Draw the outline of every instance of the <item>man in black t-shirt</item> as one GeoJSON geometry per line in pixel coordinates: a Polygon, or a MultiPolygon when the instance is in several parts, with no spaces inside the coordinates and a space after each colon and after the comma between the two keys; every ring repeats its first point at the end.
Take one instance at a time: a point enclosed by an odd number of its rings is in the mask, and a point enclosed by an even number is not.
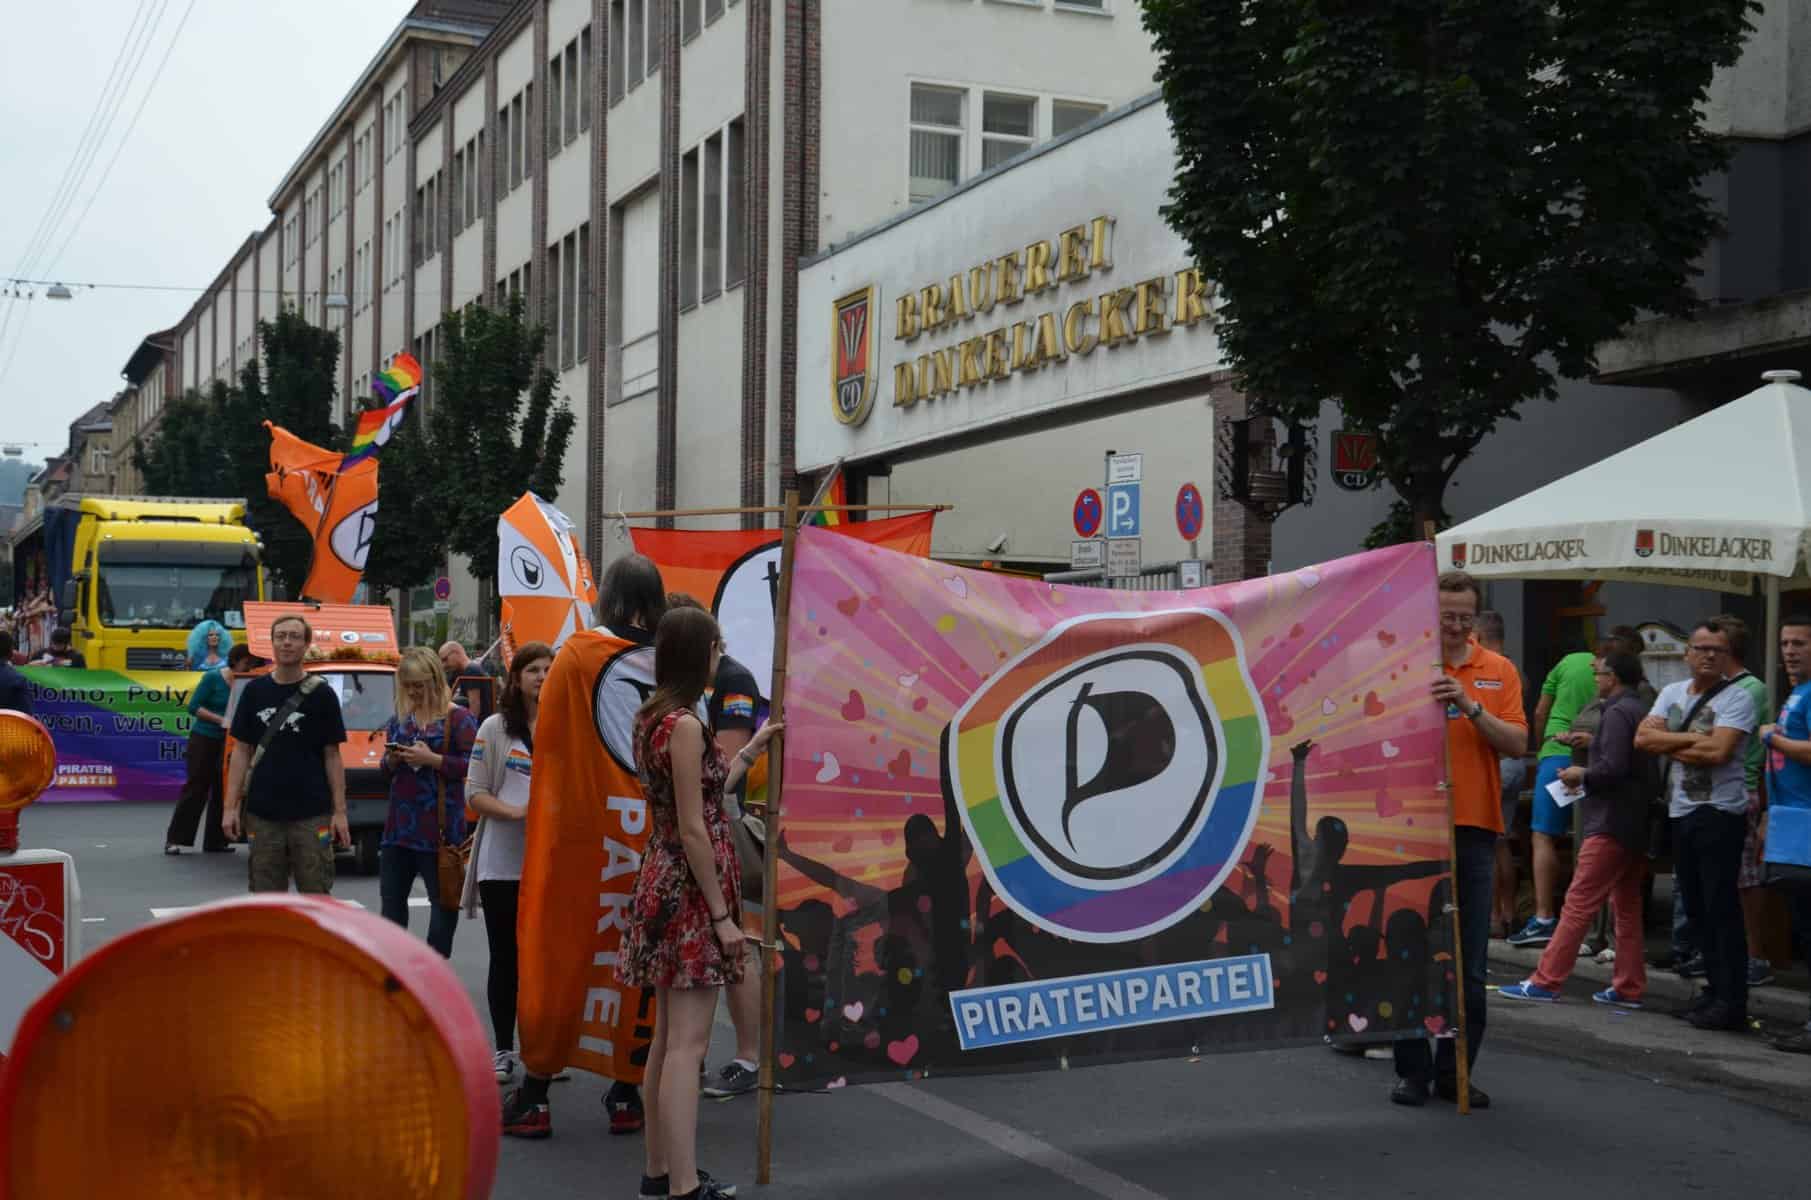
{"type": "Polygon", "coordinates": [[[251,680],[237,702],[230,731],[235,741],[221,823],[227,838],[237,838],[242,827],[250,842],[250,891],[287,891],[292,877],[298,892],[327,894],[332,889],[334,844],[351,847],[340,745],[347,739],[338,698],[330,686],[302,671],[302,658],[313,637],[306,620],[294,615],[277,618],[270,633],[276,667],[269,675],[251,680]],[[261,757],[257,752],[272,724],[279,726],[261,757]]]}

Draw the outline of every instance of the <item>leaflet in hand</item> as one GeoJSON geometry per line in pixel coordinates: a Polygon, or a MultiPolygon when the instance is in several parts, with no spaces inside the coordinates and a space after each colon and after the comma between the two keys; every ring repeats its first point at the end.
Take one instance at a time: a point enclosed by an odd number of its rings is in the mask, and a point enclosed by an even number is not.
{"type": "Polygon", "coordinates": [[[1548,785],[1547,790],[1557,806],[1564,808],[1569,806],[1585,794],[1583,788],[1571,789],[1563,781],[1556,779],[1548,785]]]}

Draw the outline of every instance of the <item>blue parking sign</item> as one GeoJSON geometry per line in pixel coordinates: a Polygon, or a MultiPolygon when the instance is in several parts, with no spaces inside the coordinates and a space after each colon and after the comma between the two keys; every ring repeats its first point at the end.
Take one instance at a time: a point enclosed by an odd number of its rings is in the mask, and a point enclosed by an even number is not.
{"type": "Polygon", "coordinates": [[[1141,483],[1126,483],[1111,486],[1107,490],[1107,536],[1113,538],[1141,536],[1141,483]]]}

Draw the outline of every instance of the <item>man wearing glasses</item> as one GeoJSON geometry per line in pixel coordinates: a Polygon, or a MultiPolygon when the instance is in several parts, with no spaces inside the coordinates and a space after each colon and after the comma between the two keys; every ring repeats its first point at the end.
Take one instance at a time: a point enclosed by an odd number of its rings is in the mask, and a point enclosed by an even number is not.
{"type": "Polygon", "coordinates": [[[250,839],[250,891],[287,891],[293,878],[297,892],[330,894],[334,878],[334,846],[351,847],[341,746],[346,739],[341,708],[333,689],[303,670],[302,662],[312,639],[311,629],[302,617],[288,614],[274,621],[270,633],[275,670],[248,683],[234,711],[230,734],[235,739],[222,815],[222,827],[227,839],[237,839],[242,828],[250,839]]]}
{"type": "Polygon", "coordinates": [[[1730,686],[1727,676],[1732,661],[1730,632],[1718,618],[1701,622],[1691,633],[1687,655],[1690,678],[1664,687],[1636,735],[1636,749],[1669,757],[1667,797],[1674,828],[1675,878],[1704,958],[1705,987],[1686,1017],[1700,1029],[1739,1031],[1746,1027],[1747,947],[1738,887],[1748,802],[1742,750],[1758,724],[1753,702],[1742,687],[1730,686]]]}
{"type": "MultiPolygon", "coordinates": [[[[1449,793],[1456,850],[1454,890],[1459,914],[1468,1062],[1475,1064],[1486,1025],[1487,952],[1494,885],[1495,844],[1502,831],[1500,757],[1523,754],[1528,734],[1520,677],[1512,662],[1477,643],[1471,636],[1482,604],[1482,588],[1471,575],[1455,571],[1440,575],[1437,586],[1444,670],[1432,686],[1433,697],[1445,707],[1449,793]]],[[[1391,1094],[1392,1103],[1424,1106],[1431,1086],[1445,1100],[1457,1100],[1456,1056],[1452,1039],[1441,1039],[1433,1052],[1424,1037],[1395,1042],[1394,1055],[1398,1080],[1391,1094]]],[[[1488,1108],[1489,1096],[1473,1086],[1468,1094],[1472,1108],[1488,1108]]]]}

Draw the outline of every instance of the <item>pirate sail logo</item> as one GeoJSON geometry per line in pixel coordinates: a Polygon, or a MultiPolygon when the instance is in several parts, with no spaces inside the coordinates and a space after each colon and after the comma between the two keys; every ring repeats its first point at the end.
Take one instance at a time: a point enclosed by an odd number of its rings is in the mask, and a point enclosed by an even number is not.
{"type": "Polygon", "coordinates": [[[840,422],[856,427],[865,421],[871,408],[874,394],[873,360],[874,342],[872,329],[875,310],[873,286],[845,296],[834,302],[832,394],[833,411],[840,422]]]}
{"type": "Polygon", "coordinates": [[[1269,733],[1234,628],[1217,614],[1203,609],[1140,614],[1098,614],[1063,623],[996,672],[963,706],[944,735],[944,779],[996,894],[1022,916],[1061,936],[1089,942],[1122,942],[1150,935],[1183,919],[1211,895],[1237,863],[1259,811],[1269,733]]]}

